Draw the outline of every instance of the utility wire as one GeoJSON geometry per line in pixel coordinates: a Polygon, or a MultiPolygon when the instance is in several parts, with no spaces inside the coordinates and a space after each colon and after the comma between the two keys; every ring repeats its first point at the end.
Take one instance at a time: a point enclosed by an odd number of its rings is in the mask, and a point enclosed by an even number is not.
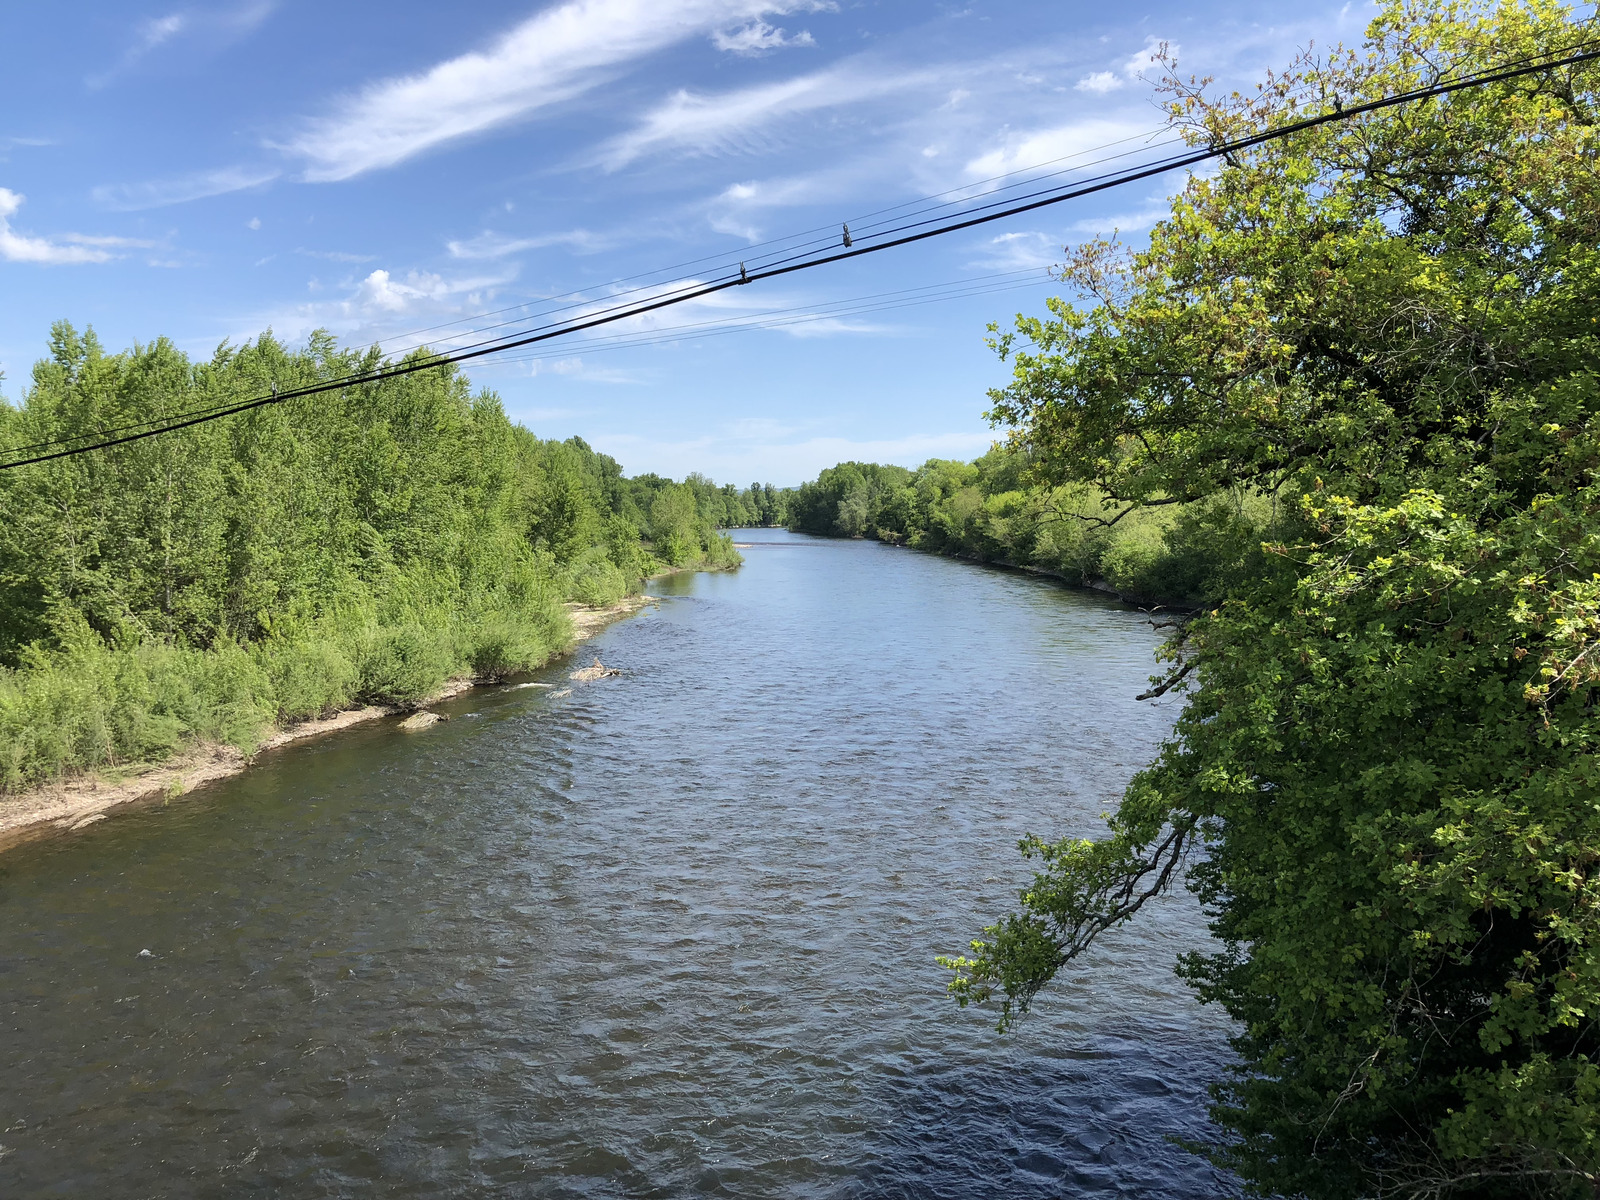
{"type": "Polygon", "coordinates": [[[580,340],[556,349],[533,350],[525,353],[513,353],[496,360],[502,364],[542,361],[575,354],[653,345],[747,331],[772,330],[821,321],[1004,292],[1037,285],[1047,277],[1045,268],[1032,268],[843,300],[746,314],[721,319],[655,328],[580,340]]]}
{"type": "MultiPolygon", "coordinates": [[[[871,222],[871,218],[921,205],[911,215],[952,207],[977,199],[1112,162],[1139,151],[1125,151],[1092,159],[1042,175],[1034,174],[1042,169],[1135,142],[1142,142],[1145,150],[1181,142],[1181,138],[1156,139],[1164,130],[1154,129],[954,188],[853,216],[844,225],[854,224],[863,231],[856,240],[871,239],[871,230],[887,221],[871,222]],[[985,192],[973,193],[973,189],[1021,175],[1027,177],[985,192]],[[958,196],[957,200],[932,203],[948,196],[958,196]]],[[[105,427],[72,435],[0,450],[0,457],[50,448],[64,448],[76,442],[87,442],[164,425],[169,420],[222,412],[238,402],[230,399],[176,414],[168,414],[118,426],[105,427]]],[[[587,308],[589,316],[611,310],[596,305],[609,304],[655,289],[654,299],[662,297],[668,284],[640,285],[605,297],[603,301],[578,292],[549,297],[545,302],[576,297],[573,302],[534,312],[524,312],[521,317],[462,331],[457,337],[475,337],[532,319],[587,308]]],[[[793,250],[836,244],[838,236],[832,224],[745,247],[748,262],[756,263],[758,268],[794,260],[793,250]],[[825,228],[831,236],[795,245],[794,240],[819,231],[825,228]],[[761,256],[749,257],[747,251],[765,246],[783,247],[761,256]],[[773,256],[787,252],[789,256],[774,263],[773,256]]],[[[391,348],[396,339],[406,339],[487,317],[533,308],[540,302],[532,301],[389,337],[391,348]]],[[[685,267],[718,260],[731,270],[729,255],[718,254],[634,276],[614,280],[602,287],[651,278],[685,267]]],[[[437,348],[440,355],[474,348],[488,343],[480,341],[437,348]]],[[[407,348],[392,348],[390,356],[402,356],[423,347],[419,345],[407,348]]],[[[353,350],[358,356],[376,351],[379,343],[353,350]]],[[[531,327],[523,332],[537,332],[561,324],[557,322],[531,327]]],[[[702,280],[679,281],[682,287],[700,286],[702,280]]],[[[352,381],[365,376],[342,376],[352,381]]],[[[292,396],[286,391],[280,398],[288,399],[292,396]]]]}
{"type": "MultiPolygon", "coordinates": [[[[874,219],[912,206],[951,207],[985,195],[991,195],[1108,162],[1138,152],[1128,151],[1062,168],[1045,175],[1034,174],[1042,169],[1135,142],[1144,142],[1144,149],[1174,144],[1182,138],[1156,139],[1168,130],[1155,128],[1073,153],[1029,165],[939,192],[849,217],[845,223],[869,231],[887,221],[874,219]],[[1031,177],[980,192],[987,185],[1021,175],[1031,177]]],[[[557,300],[571,300],[572,304],[525,313],[522,319],[568,310],[594,301],[585,298],[590,290],[564,293],[465,316],[435,325],[391,334],[361,350],[376,348],[388,341],[391,354],[408,352],[403,343],[427,334],[549,304],[557,300]]],[[[837,240],[836,225],[831,223],[743,247],[743,257],[747,264],[762,261],[782,251],[767,249],[763,255],[750,253],[781,245],[790,253],[799,248],[833,244],[837,240]],[[813,236],[828,233],[826,239],[813,236]]],[[[733,254],[720,252],[601,284],[597,288],[613,288],[715,262],[725,264],[737,260],[733,254]]],[[[470,336],[517,322],[512,320],[465,330],[460,336],[470,336]]],[[[650,289],[649,283],[610,295],[610,299],[650,289]]]]}
{"type": "MultiPolygon", "coordinates": [[[[845,224],[858,228],[858,239],[890,221],[872,219],[922,205],[919,212],[929,212],[1054,178],[1136,154],[1138,150],[1124,151],[1037,176],[1039,170],[1139,141],[1145,151],[1183,142],[1181,137],[1160,138],[1169,129],[1157,127],[1087,149],[991,176],[939,192],[849,217],[845,224]],[[1030,177],[980,192],[986,185],[1024,175],[1030,177]]],[[[748,264],[760,263],[778,251],[753,256],[750,251],[787,244],[788,251],[834,243],[834,224],[825,225],[744,247],[744,259],[748,264]],[[811,238],[816,234],[825,232],[831,235],[824,239],[811,238]],[[795,244],[801,237],[813,240],[795,244]]],[[[401,352],[391,345],[396,339],[411,339],[427,333],[533,307],[541,302],[532,301],[390,336],[391,353],[401,352]]],[[[728,254],[717,253],[630,277],[624,277],[599,286],[613,287],[716,261],[730,262],[728,254]]],[[[575,292],[552,296],[546,300],[573,299],[574,303],[526,316],[544,315],[583,306],[583,293],[575,292]]],[[[1532,54],[1501,62],[1498,71],[1533,62],[1541,56],[1532,54]]],[[[513,320],[465,331],[464,337],[517,323],[513,320]]],[[[1574,53],[1597,43],[1593,38],[1571,44],[1566,53],[1574,53]]],[[[1435,85],[1450,79],[1456,72],[1447,70],[1434,79],[1435,85]]],[[[648,289],[648,284],[612,296],[629,295],[648,289]]],[[[1583,24],[1594,24],[1594,17],[1583,24]]]]}
{"type": "MultiPolygon", "coordinates": [[[[1260,133],[1222,142],[1070,186],[981,206],[974,214],[937,224],[933,218],[890,228],[870,236],[871,244],[759,265],[753,272],[742,262],[738,274],[698,284],[689,281],[661,295],[629,305],[621,305],[499,339],[350,376],[182,414],[164,422],[150,421],[130,432],[89,444],[0,462],[1,471],[121,445],[290,400],[399,377],[489,356],[635,317],[748,284],[859,257],[953,233],[1156,176],[1276,141],[1314,128],[1403,105],[1600,58],[1600,50],[1590,49],[1541,62],[1519,61],[1516,65],[1419,88],[1295,121],[1260,133]]],[[[36,448],[31,446],[0,452],[11,456],[36,448]]]]}
{"type": "MultiPolygon", "coordinates": [[[[1068,167],[1043,175],[1033,174],[1046,167],[1135,141],[1144,140],[1144,149],[1174,144],[1182,139],[1171,138],[1156,142],[1154,138],[1162,130],[1153,130],[1055,159],[1035,164],[943,192],[918,198],[850,218],[843,223],[859,230],[855,240],[871,237],[874,229],[888,223],[888,219],[873,222],[871,218],[917,205],[924,205],[922,212],[954,207],[972,200],[1029,185],[1103,164],[1139,152],[1128,151],[1068,167]],[[1026,174],[1029,178],[982,192],[973,192],[985,184],[1026,174]],[[958,195],[959,199],[933,203],[945,197],[958,195]]],[[[779,255],[793,256],[797,252],[837,243],[839,226],[831,224],[744,247],[743,260],[749,266],[760,268],[771,264],[770,260],[779,255]],[[782,250],[768,250],[761,254],[750,254],[752,250],[782,246],[782,250]],[[825,238],[811,236],[826,232],[825,238]],[[811,240],[796,243],[801,237],[811,240]]],[[[418,346],[404,348],[404,342],[432,332],[513,312],[537,308],[541,301],[530,301],[425,328],[389,335],[390,354],[403,353],[418,346]],[[399,340],[401,347],[393,345],[399,340]]],[[[550,297],[541,303],[550,303],[556,300],[572,300],[567,304],[532,312],[524,312],[523,316],[492,324],[473,327],[455,336],[470,337],[536,317],[543,317],[597,303],[584,292],[571,292],[550,297]]],[[[739,259],[734,255],[720,251],[716,254],[635,276],[621,278],[599,286],[611,287],[666,274],[710,262],[717,262],[726,266],[739,259]]],[[[611,293],[606,299],[612,301],[665,285],[641,284],[625,291],[611,293]]]]}
{"type": "MultiPolygon", "coordinates": [[[[1138,151],[1126,151],[1083,162],[1042,175],[1034,174],[1042,169],[1135,142],[1142,142],[1145,150],[1182,142],[1180,138],[1156,139],[1164,130],[1152,129],[1091,148],[993,176],[941,192],[888,206],[849,218],[845,225],[854,224],[863,231],[857,239],[870,239],[872,229],[885,224],[886,220],[873,222],[871,218],[923,205],[910,215],[954,207],[972,200],[1039,183],[1043,180],[1077,172],[1130,156],[1138,151]],[[1028,177],[998,188],[976,192],[972,190],[1020,175],[1028,177]],[[959,199],[935,203],[948,195],[959,199]]],[[[224,416],[237,401],[229,400],[175,414],[169,414],[119,426],[105,427],[77,434],[9,448],[0,452],[0,456],[15,455],[36,450],[66,447],[76,442],[87,442],[164,425],[170,420],[214,413],[224,416]]],[[[805,256],[793,252],[836,243],[837,237],[831,224],[746,247],[747,261],[762,267],[795,260],[805,256]],[[829,231],[830,237],[795,244],[795,240],[823,230],[829,231]],[[783,247],[751,258],[747,251],[766,246],[783,247]],[[774,262],[773,257],[786,251],[789,255],[774,262]]],[[[545,302],[576,297],[571,303],[524,314],[517,318],[464,330],[456,337],[473,337],[539,317],[546,317],[588,307],[591,314],[610,310],[592,307],[602,302],[579,291],[548,297],[545,302]]],[[[392,356],[402,356],[424,347],[422,343],[408,348],[393,348],[396,339],[408,340],[424,334],[493,316],[535,308],[540,301],[531,301],[388,337],[392,356]]],[[[730,262],[730,255],[719,253],[634,276],[621,278],[599,286],[608,287],[661,275],[689,266],[711,261],[730,262]]],[[[656,289],[656,297],[668,294],[660,290],[668,284],[641,285],[604,297],[607,303],[656,289]]],[[[447,345],[437,350],[441,355],[488,344],[480,342],[451,346],[447,345]]],[[[380,342],[354,349],[354,353],[362,355],[378,350],[380,342]]],[[[559,321],[525,330],[532,332],[555,327],[559,321]]],[[[683,287],[699,286],[701,280],[680,281],[683,287]]],[[[366,376],[341,376],[345,381],[356,382],[366,376]]],[[[293,395],[284,391],[279,398],[288,399],[293,395]]]]}

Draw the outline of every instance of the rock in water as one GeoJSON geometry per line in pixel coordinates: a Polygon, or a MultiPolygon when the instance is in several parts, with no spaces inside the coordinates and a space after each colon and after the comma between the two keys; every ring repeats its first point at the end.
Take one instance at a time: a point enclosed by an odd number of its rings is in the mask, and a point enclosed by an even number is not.
{"type": "Polygon", "coordinates": [[[573,673],[570,677],[573,681],[582,682],[588,682],[610,676],[616,676],[621,674],[620,669],[605,667],[597,656],[590,667],[583,668],[573,673]]]}

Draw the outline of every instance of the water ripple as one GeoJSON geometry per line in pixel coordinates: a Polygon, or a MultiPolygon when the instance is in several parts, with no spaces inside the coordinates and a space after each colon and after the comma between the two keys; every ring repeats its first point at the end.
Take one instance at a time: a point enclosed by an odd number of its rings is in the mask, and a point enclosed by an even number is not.
{"type": "Polygon", "coordinates": [[[1225,1060],[1225,1026],[1171,978],[1173,956],[1204,941],[1194,904],[1176,896],[1099,950],[1011,1037],[994,1036],[991,1015],[953,1009],[932,955],[955,949],[1011,901],[1026,873],[1012,846],[1021,832],[1088,834],[1169,728],[1172,706],[1135,704],[1157,637],[1137,613],[1047,583],[864,543],[819,542],[762,531],[738,575],[670,578],[659,609],[608,630],[593,649],[626,673],[558,695],[567,665],[539,678],[557,687],[474,692],[449,706],[456,720],[412,737],[378,726],[270,754],[257,769],[171,806],[103,822],[71,840],[25,846],[0,859],[0,1191],[8,1195],[659,1196],[925,1197],[1226,1194],[1223,1180],[1168,1139],[1206,1136],[1204,1085],[1225,1060]]]}

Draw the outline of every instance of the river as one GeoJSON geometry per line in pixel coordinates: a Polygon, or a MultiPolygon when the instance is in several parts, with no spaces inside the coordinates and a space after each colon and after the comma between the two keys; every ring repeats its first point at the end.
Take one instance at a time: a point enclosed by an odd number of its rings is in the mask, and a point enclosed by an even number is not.
{"type": "Polygon", "coordinates": [[[1159,636],[1138,612],[1050,582],[878,545],[750,530],[740,572],[673,576],[655,585],[661,605],[613,626],[527,687],[478,689],[442,707],[452,720],[412,735],[385,721],[269,753],[245,775],[0,856],[0,1196],[1034,1197],[1226,1195],[1222,1179],[1167,1138],[1205,1135],[1205,1083],[1226,1060],[1224,1017],[1197,1005],[1170,972],[1175,954],[1204,943],[1202,918],[1187,895],[1163,901],[1072,969],[1010,1036],[995,1035],[991,1013],[954,1007],[933,955],[954,951],[1011,904],[1028,871],[1013,846],[1023,832],[1088,834],[1171,727],[1173,702],[1137,703],[1159,636]],[[593,652],[625,674],[558,691],[593,652]]]}

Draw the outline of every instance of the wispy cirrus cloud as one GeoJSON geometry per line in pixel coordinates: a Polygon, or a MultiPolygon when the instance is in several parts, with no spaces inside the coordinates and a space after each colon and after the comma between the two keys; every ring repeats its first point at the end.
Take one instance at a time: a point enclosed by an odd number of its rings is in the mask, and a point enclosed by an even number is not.
{"type": "Polygon", "coordinates": [[[1120,118],[1087,118],[1055,127],[1001,137],[999,146],[969,161],[965,169],[970,178],[990,178],[1035,166],[1062,164],[1074,158],[1088,158],[1092,152],[1122,153],[1168,136],[1166,128],[1152,128],[1147,114],[1120,118]]]}
{"type": "Polygon", "coordinates": [[[648,114],[632,130],[608,142],[600,152],[600,164],[615,171],[648,153],[667,150],[707,153],[750,147],[774,124],[791,117],[921,88],[938,81],[938,72],[930,69],[897,70],[855,59],[835,67],[781,81],[718,94],[697,94],[681,89],[648,114]]]}
{"type": "Polygon", "coordinates": [[[736,29],[715,31],[712,36],[713,45],[719,50],[742,56],[758,56],[778,49],[799,46],[815,46],[815,40],[808,31],[803,30],[791,37],[783,28],[776,28],[764,21],[757,20],[736,29]]]}
{"type": "Polygon", "coordinates": [[[697,214],[703,216],[712,230],[757,243],[769,234],[768,224],[788,209],[860,194],[881,194],[880,189],[901,184],[899,165],[891,155],[853,157],[826,168],[797,174],[751,179],[729,185],[696,206],[697,214]]]}
{"type": "Polygon", "coordinates": [[[310,181],[336,181],[395,164],[446,143],[506,125],[590,91],[612,79],[624,66],[686,39],[770,15],[816,7],[807,0],[566,0],[533,16],[484,49],[450,59],[418,74],[378,81],[338,102],[331,113],[314,119],[277,148],[306,161],[305,178],[310,181]]]}
{"type": "Polygon", "coordinates": [[[172,13],[158,18],[147,18],[139,23],[133,40],[116,64],[108,70],[89,76],[85,82],[92,89],[104,88],[119,75],[155,49],[178,34],[184,26],[185,16],[181,13],[172,13]]]}
{"type": "MultiPolygon", "coordinates": [[[[534,361],[509,365],[511,373],[525,373],[529,376],[551,375],[591,383],[614,385],[636,385],[648,383],[648,376],[639,370],[606,366],[597,367],[589,363],[580,355],[558,359],[534,361]]],[[[535,411],[517,414],[522,418],[547,419],[552,411],[562,415],[559,410],[535,411]]]]}
{"type": "Polygon", "coordinates": [[[600,250],[612,244],[610,238],[581,229],[550,234],[516,237],[486,231],[473,238],[447,241],[446,248],[453,258],[468,260],[495,259],[518,253],[555,246],[564,246],[584,252],[600,250]]]}
{"type": "Polygon", "coordinates": [[[219,46],[228,45],[251,32],[264,21],[276,7],[276,0],[250,0],[245,4],[219,9],[184,9],[141,20],[134,28],[132,38],[115,64],[105,70],[89,76],[84,82],[93,90],[104,88],[159,48],[182,37],[198,37],[219,46]]]}
{"type": "Polygon", "coordinates": [[[1075,221],[1069,228],[1072,233],[1081,236],[1106,237],[1148,230],[1158,222],[1172,215],[1171,201],[1163,195],[1157,194],[1149,197],[1141,207],[1114,212],[1103,216],[1075,221]]]}
{"type": "Polygon", "coordinates": [[[25,196],[0,186],[0,257],[9,261],[53,265],[103,263],[117,256],[112,252],[119,249],[147,248],[155,244],[148,241],[110,236],[71,234],[58,235],[55,239],[21,234],[11,228],[10,220],[20,209],[25,200],[25,196]]]}
{"type": "Polygon", "coordinates": [[[122,184],[104,185],[94,188],[92,194],[97,202],[115,211],[138,211],[168,206],[262,186],[280,177],[281,171],[274,168],[242,166],[230,166],[192,173],[171,179],[122,184]]]}
{"type": "Polygon", "coordinates": [[[326,251],[314,250],[301,247],[294,251],[297,255],[336,263],[357,264],[374,261],[379,256],[368,254],[362,254],[340,251],[326,251]]]}
{"type": "Polygon", "coordinates": [[[973,265],[989,269],[1016,270],[1048,267],[1060,262],[1063,256],[1062,238],[1039,231],[1013,231],[991,236],[979,254],[973,261],[973,265]]]}

